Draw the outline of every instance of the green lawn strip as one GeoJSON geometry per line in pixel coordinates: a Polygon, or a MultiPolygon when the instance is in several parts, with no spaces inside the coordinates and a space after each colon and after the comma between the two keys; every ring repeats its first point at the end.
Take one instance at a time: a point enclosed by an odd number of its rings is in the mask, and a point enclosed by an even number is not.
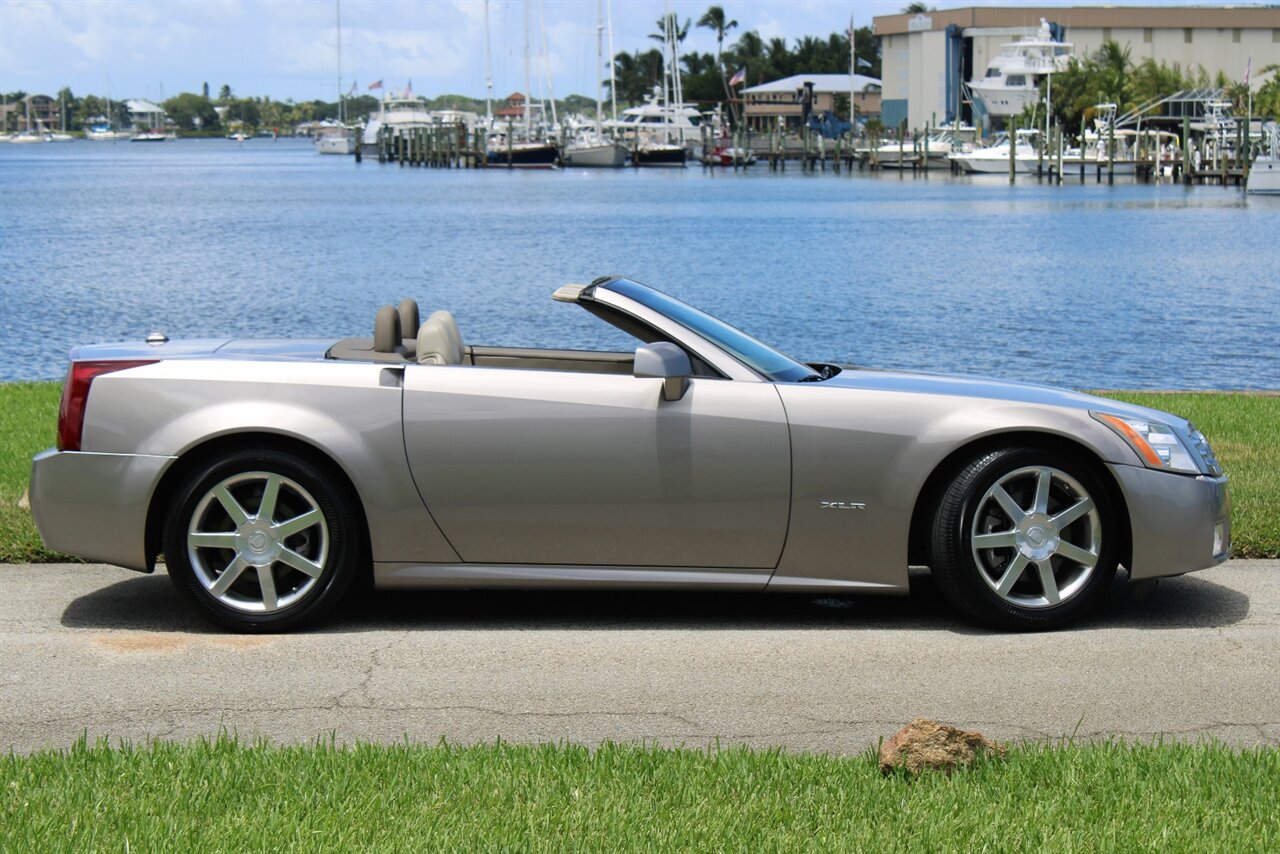
{"type": "Polygon", "coordinates": [[[67,559],[44,548],[34,527],[29,510],[19,507],[19,501],[27,488],[32,458],[37,452],[54,445],[61,384],[46,382],[0,383],[0,562],[19,563],[67,559]]]}
{"type": "Polygon", "coordinates": [[[1280,396],[1181,392],[1104,392],[1105,396],[1174,413],[1188,419],[1206,435],[1230,478],[1233,507],[1233,555],[1237,557],[1280,558],[1280,396]]]}
{"type": "Polygon", "coordinates": [[[1006,762],[990,761],[952,775],[881,776],[872,755],[844,758],[735,748],[707,751],[607,744],[593,751],[573,746],[358,746],[350,748],[245,746],[224,739],[187,744],[155,743],[135,749],[95,746],[0,759],[0,850],[233,851],[619,850],[850,851],[855,850],[1280,851],[1275,795],[1280,789],[1280,753],[1274,747],[1237,751],[1217,744],[1013,746],[1006,762]]]}
{"type": "MultiPolygon", "coordinates": [[[[1106,396],[1167,410],[1189,418],[1208,436],[1232,480],[1235,557],[1280,558],[1280,397],[1229,393],[1198,393],[1106,392],[1106,396]]],[[[60,383],[0,383],[0,563],[36,562],[67,559],[43,548],[28,511],[17,506],[27,486],[31,457],[54,443],[60,383]]]]}

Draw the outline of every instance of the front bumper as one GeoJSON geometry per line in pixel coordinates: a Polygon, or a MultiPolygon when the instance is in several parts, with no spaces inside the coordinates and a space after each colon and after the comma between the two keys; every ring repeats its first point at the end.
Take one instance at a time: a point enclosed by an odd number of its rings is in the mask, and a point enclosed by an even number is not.
{"type": "Polygon", "coordinates": [[[1227,477],[1191,476],[1126,465],[1108,465],[1123,491],[1129,513],[1132,539],[1132,556],[1128,569],[1132,580],[1178,575],[1216,565],[1229,557],[1231,538],[1231,503],[1227,477]]]}
{"type": "Polygon", "coordinates": [[[137,570],[149,571],[145,542],[147,511],[155,488],[164,472],[175,457],[58,451],[50,449],[33,458],[30,486],[30,501],[35,524],[45,545],[50,549],[80,558],[118,565],[137,570]]]}

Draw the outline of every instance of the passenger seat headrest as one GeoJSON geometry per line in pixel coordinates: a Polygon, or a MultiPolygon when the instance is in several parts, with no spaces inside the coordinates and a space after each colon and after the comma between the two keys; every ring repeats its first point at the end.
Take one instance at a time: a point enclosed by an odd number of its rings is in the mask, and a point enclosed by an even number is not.
{"type": "Polygon", "coordinates": [[[419,306],[415,299],[406,297],[399,303],[397,311],[399,315],[401,333],[406,336],[415,335],[420,325],[419,306]]]}
{"type": "Polygon", "coordinates": [[[418,334],[416,350],[418,364],[457,365],[464,363],[464,348],[454,318],[448,311],[435,311],[422,325],[418,334]]]}
{"type": "Polygon", "coordinates": [[[403,347],[401,335],[400,315],[395,307],[388,305],[381,308],[376,315],[374,333],[374,351],[381,353],[392,353],[403,347]]]}

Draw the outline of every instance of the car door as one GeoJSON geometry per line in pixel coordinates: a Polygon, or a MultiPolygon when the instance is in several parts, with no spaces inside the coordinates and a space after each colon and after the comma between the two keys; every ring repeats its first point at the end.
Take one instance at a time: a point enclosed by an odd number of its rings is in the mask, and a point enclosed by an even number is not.
{"type": "Polygon", "coordinates": [[[773,568],[777,564],[785,537],[790,496],[790,446],[785,414],[777,391],[770,383],[694,378],[680,401],[662,399],[662,380],[621,375],[469,366],[410,365],[405,369],[404,430],[409,468],[427,507],[463,561],[476,563],[604,566],[773,568]]]}

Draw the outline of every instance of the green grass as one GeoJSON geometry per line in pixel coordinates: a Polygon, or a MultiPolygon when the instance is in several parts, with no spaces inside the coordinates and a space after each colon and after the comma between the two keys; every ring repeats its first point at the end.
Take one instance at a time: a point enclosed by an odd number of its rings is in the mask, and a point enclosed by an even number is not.
{"type": "Polygon", "coordinates": [[[18,563],[65,559],[44,548],[35,530],[30,511],[19,507],[19,501],[27,488],[32,458],[37,452],[54,445],[61,384],[46,382],[0,384],[0,562],[18,563]]]}
{"type": "MultiPolygon", "coordinates": [[[[1176,413],[1192,420],[1209,438],[1232,480],[1234,556],[1280,558],[1280,397],[1239,394],[1115,392],[1108,396],[1176,413]]],[[[28,511],[18,507],[18,501],[27,486],[32,455],[54,444],[60,385],[56,383],[0,384],[0,563],[33,562],[64,559],[42,547],[28,511]]]]}
{"type": "Polygon", "coordinates": [[[1231,480],[1233,535],[1233,556],[1242,557],[1280,558],[1280,396],[1209,393],[1106,392],[1106,396],[1174,413],[1188,419],[1207,436],[1231,480]]]}
{"type": "Polygon", "coordinates": [[[1004,762],[990,761],[952,775],[881,776],[872,755],[845,758],[740,749],[701,751],[607,744],[594,751],[574,746],[357,746],[353,748],[244,746],[226,739],[182,745],[155,743],[139,748],[79,745],[71,750],[0,759],[0,850],[7,851],[472,851],[856,851],[1280,851],[1280,824],[1274,802],[1280,787],[1280,753],[1274,748],[1238,751],[1216,744],[1140,746],[1106,743],[1078,746],[1015,745],[1004,762]]]}

